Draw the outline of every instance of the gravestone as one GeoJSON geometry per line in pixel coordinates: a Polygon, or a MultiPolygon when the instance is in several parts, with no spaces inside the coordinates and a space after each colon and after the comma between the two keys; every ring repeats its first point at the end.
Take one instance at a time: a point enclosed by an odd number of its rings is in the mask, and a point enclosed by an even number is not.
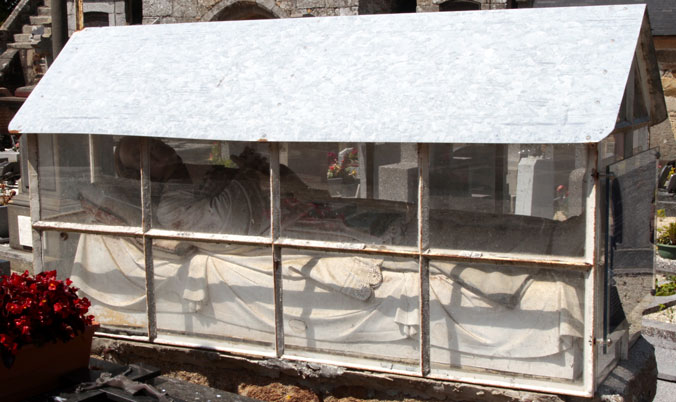
{"type": "Polygon", "coordinates": [[[585,188],[586,181],[585,168],[576,168],[570,174],[568,180],[568,192],[566,216],[570,218],[576,216],[581,215],[584,211],[585,200],[586,196],[585,188]]]}
{"type": "Polygon", "coordinates": [[[553,188],[554,182],[554,172],[552,160],[539,157],[530,156],[522,158],[518,165],[517,187],[515,205],[515,215],[535,216],[550,219],[554,216],[553,188]]]}
{"type": "Polygon", "coordinates": [[[0,276],[6,275],[10,275],[10,261],[6,260],[0,260],[0,276]]]}
{"type": "Polygon", "coordinates": [[[662,188],[666,185],[670,171],[673,166],[669,164],[668,164],[663,167],[660,171],[658,182],[658,188],[662,188]]]}
{"type": "Polygon", "coordinates": [[[666,185],[667,192],[672,193],[676,193],[676,175],[672,175],[669,179],[666,185]]]}
{"type": "Polygon", "coordinates": [[[400,153],[400,162],[381,166],[378,169],[378,199],[412,203],[416,202],[418,190],[418,181],[417,146],[414,144],[401,144],[400,153]]]}

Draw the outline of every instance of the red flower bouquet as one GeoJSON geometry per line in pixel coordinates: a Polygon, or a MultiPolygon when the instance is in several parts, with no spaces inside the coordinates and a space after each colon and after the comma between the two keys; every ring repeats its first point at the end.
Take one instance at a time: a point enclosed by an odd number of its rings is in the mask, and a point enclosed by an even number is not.
{"type": "Polygon", "coordinates": [[[331,179],[334,178],[343,178],[344,180],[355,181],[357,176],[359,165],[359,157],[357,148],[346,148],[337,155],[332,152],[328,152],[328,158],[329,166],[327,172],[327,178],[331,179]]]}
{"type": "Polygon", "coordinates": [[[13,365],[17,351],[26,345],[32,344],[38,346],[51,342],[67,342],[83,332],[87,326],[92,326],[94,317],[86,314],[90,306],[88,298],[79,298],[76,293],[78,289],[71,286],[72,282],[68,278],[64,281],[56,279],[56,271],[42,272],[31,278],[27,271],[20,275],[13,273],[9,276],[0,276],[0,356],[5,366],[9,368],[13,365]]]}

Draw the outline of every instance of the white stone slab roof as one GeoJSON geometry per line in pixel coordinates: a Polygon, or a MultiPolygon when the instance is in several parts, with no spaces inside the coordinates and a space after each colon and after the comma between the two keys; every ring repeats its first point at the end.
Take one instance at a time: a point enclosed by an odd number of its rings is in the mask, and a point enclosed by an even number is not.
{"type": "Polygon", "coordinates": [[[580,143],[600,141],[613,131],[644,20],[645,5],[555,8],[446,13],[428,13],[134,26],[85,29],[72,37],[10,124],[10,131],[24,133],[65,133],[126,135],[213,140],[506,143],[580,143]]]}

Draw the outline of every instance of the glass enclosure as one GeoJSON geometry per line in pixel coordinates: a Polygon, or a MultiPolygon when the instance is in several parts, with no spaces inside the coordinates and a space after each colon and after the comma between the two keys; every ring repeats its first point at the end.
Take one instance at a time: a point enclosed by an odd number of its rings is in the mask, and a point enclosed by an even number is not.
{"type": "Polygon", "coordinates": [[[272,255],[269,247],[235,245],[156,239],[153,243],[154,291],[158,336],[180,342],[216,346],[223,344],[254,352],[262,352],[273,350],[275,341],[275,323],[273,290],[272,255]]]}
{"type": "Polygon", "coordinates": [[[148,321],[146,302],[146,289],[143,247],[143,239],[110,235],[97,235],[81,233],[47,231],[43,235],[45,270],[56,270],[59,277],[70,277],[82,296],[86,296],[92,302],[90,312],[109,332],[130,335],[143,335],[147,333],[148,321]]]}
{"type": "Polygon", "coordinates": [[[282,255],[285,352],[292,355],[341,362],[348,365],[355,364],[416,372],[420,353],[418,331],[420,318],[418,304],[420,289],[418,275],[418,261],[410,258],[339,253],[313,252],[285,249],[282,255]]]}
{"type": "Polygon", "coordinates": [[[431,247],[446,248],[481,252],[578,256],[584,256],[586,184],[586,151],[583,145],[550,145],[532,144],[510,145],[480,144],[435,144],[430,146],[430,213],[431,247]]]}
{"type": "MultiPolygon", "coordinates": [[[[600,225],[602,242],[600,251],[599,280],[603,290],[597,293],[597,305],[602,314],[603,319],[597,322],[596,332],[602,335],[602,339],[609,339],[611,343],[601,347],[598,356],[597,365],[600,375],[607,373],[622,353],[618,350],[623,344],[628,331],[626,318],[637,307],[638,301],[620,297],[621,289],[614,277],[620,276],[625,288],[640,294],[647,294],[652,290],[652,286],[648,287],[640,279],[648,275],[652,280],[654,261],[654,233],[656,177],[658,159],[656,150],[643,151],[605,166],[605,175],[599,184],[604,205],[600,225]]],[[[629,327],[629,333],[637,330],[629,327]]]]}
{"type": "Polygon", "coordinates": [[[591,262],[588,198],[593,188],[585,145],[491,144],[284,143],[280,144],[151,139],[105,136],[39,135],[40,221],[33,227],[43,230],[44,266],[71,278],[91,302],[104,331],[146,336],[151,340],[327,363],[384,371],[456,379],[471,375],[490,385],[498,376],[526,388],[554,386],[565,392],[588,388],[591,367],[584,363],[592,348],[582,340],[592,335],[589,299],[591,262]],[[143,159],[148,157],[149,169],[142,172],[143,159]]]}
{"type": "Polygon", "coordinates": [[[583,369],[584,309],[584,273],[514,266],[502,266],[430,261],[431,306],[430,310],[431,358],[433,372],[440,375],[450,368],[480,373],[481,369],[532,377],[548,377],[564,382],[580,382],[583,369]]]}

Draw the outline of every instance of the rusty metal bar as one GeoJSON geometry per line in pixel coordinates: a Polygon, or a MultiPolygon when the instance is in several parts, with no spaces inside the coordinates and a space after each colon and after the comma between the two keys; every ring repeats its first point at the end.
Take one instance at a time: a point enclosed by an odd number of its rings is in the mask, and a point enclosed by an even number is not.
{"type": "Polygon", "coordinates": [[[430,239],[429,214],[429,145],[420,143],[418,146],[418,211],[417,215],[418,223],[419,277],[419,282],[420,336],[419,340],[420,354],[420,371],[422,376],[427,376],[430,372],[430,326],[429,287],[430,283],[429,272],[429,259],[422,254],[429,247],[430,239]]]}
{"type": "MultiPolygon", "coordinates": [[[[27,136],[27,149],[29,189],[29,198],[31,222],[38,222],[41,218],[41,204],[39,194],[40,190],[39,175],[39,152],[37,135],[31,134],[27,136]]],[[[33,264],[33,273],[39,273],[44,270],[42,232],[33,225],[32,232],[33,264]]]]}
{"type": "Polygon", "coordinates": [[[281,263],[282,253],[281,247],[275,244],[281,233],[282,227],[281,228],[280,175],[280,167],[279,160],[280,156],[279,147],[279,143],[270,143],[270,207],[271,211],[270,226],[270,241],[272,245],[273,276],[274,296],[275,341],[276,356],[280,357],[284,355],[284,335],[283,312],[283,288],[282,265],[281,263]]]}
{"type": "MultiPolygon", "coordinates": [[[[148,322],[148,336],[151,341],[157,337],[156,310],[154,279],[153,242],[152,237],[147,236],[143,236],[143,247],[145,266],[146,303],[148,322]]],[[[144,137],[141,144],[141,189],[142,211],[142,229],[145,234],[152,226],[151,176],[150,178],[150,140],[144,137]]]]}
{"type": "Polygon", "coordinates": [[[85,224],[64,222],[38,221],[32,224],[34,228],[40,230],[49,230],[67,232],[75,232],[92,234],[130,236],[139,237],[143,236],[143,232],[141,228],[136,227],[118,226],[94,224],[85,224]]]}
{"type": "Polygon", "coordinates": [[[489,253],[472,252],[461,250],[443,250],[431,249],[423,253],[426,257],[444,259],[465,263],[469,262],[485,264],[506,265],[517,265],[527,267],[543,267],[555,269],[570,269],[586,271],[591,269],[593,264],[586,261],[582,258],[578,257],[569,257],[538,255],[521,255],[518,257],[515,255],[501,255],[489,253]],[[558,258],[558,260],[550,260],[546,258],[558,258]]]}
{"type": "Polygon", "coordinates": [[[144,234],[153,238],[173,240],[177,240],[194,241],[216,243],[224,243],[248,245],[261,245],[270,246],[270,238],[262,236],[252,236],[234,235],[215,233],[185,232],[180,232],[171,230],[159,229],[151,229],[144,234]]]}
{"type": "Polygon", "coordinates": [[[76,31],[80,31],[84,29],[84,15],[83,4],[83,0],[76,0],[76,31]]]}

